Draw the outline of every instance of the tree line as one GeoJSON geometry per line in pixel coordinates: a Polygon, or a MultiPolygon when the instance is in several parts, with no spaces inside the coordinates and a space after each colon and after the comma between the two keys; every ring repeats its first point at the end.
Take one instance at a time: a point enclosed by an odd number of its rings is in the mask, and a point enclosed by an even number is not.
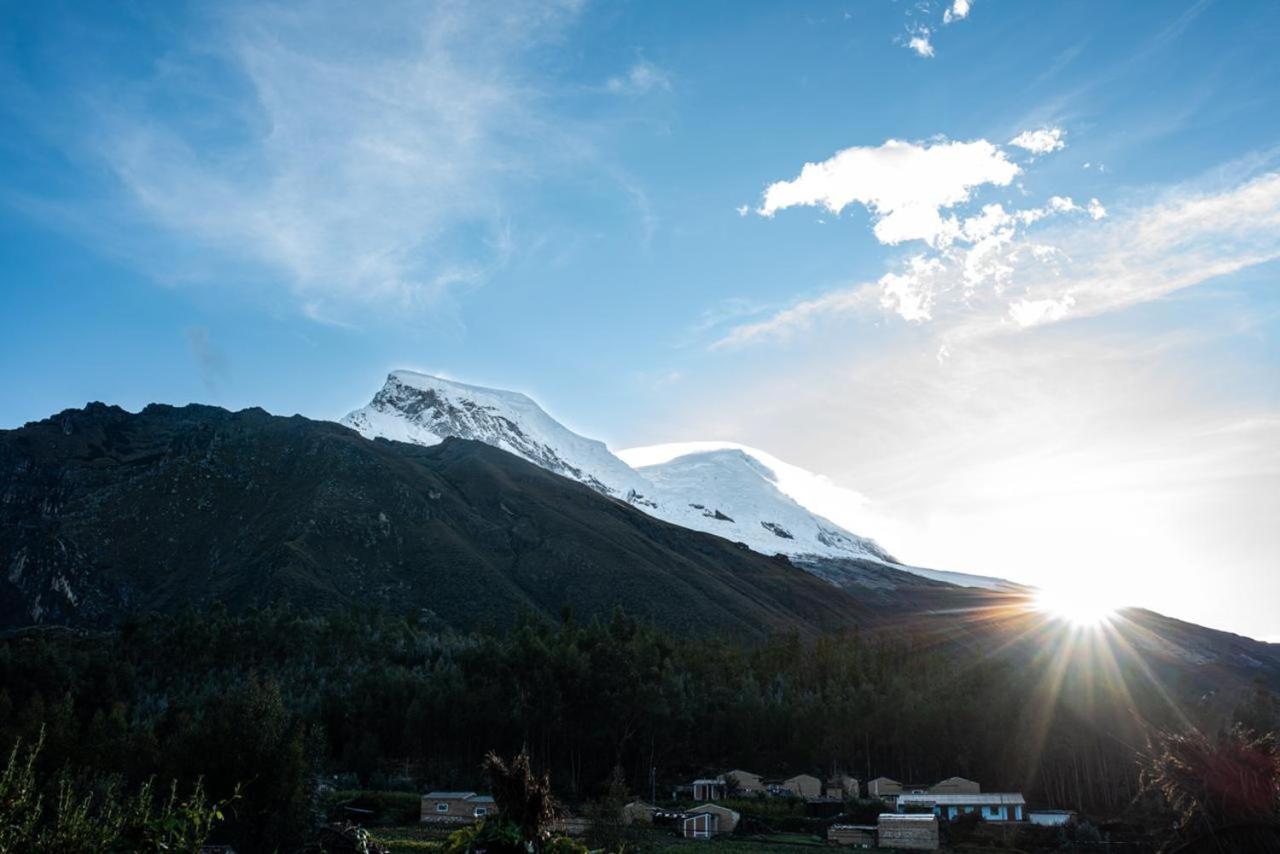
{"type": "Polygon", "coordinates": [[[216,834],[243,851],[290,849],[319,821],[319,786],[352,783],[373,788],[484,788],[481,761],[491,751],[510,756],[525,751],[570,806],[597,800],[611,784],[648,796],[655,781],[659,799],[695,775],[737,767],[783,776],[806,771],[821,777],[835,769],[861,777],[884,775],[906,782],[930,782],[954,775],[977,779],[987,791],[1023,790],[1032,802],[1110,814],[1138,795],[1143,733],[1181,723],[1163,694],[1135,679],[1120,693],[1071,675],[1047,698],[1041,669],[991,657],[961,656],[906,637],[890,640],[845,631],[808,640],[790,633],[751,643],[730,637],[677,635],[619,611],[581,622],[567,609],[557,622],[525,613],[510,626],[457,634],[410,615],[355,610],[317,615],[279,607],[233,615],[217,605],[209,610],[131,617],[109,633],[34,628],[0,639],[0,746],[44,737],[38,761],[52,777],[62,769],[109,777],[135,788],[155,779],[231,804],[216,834]]]}

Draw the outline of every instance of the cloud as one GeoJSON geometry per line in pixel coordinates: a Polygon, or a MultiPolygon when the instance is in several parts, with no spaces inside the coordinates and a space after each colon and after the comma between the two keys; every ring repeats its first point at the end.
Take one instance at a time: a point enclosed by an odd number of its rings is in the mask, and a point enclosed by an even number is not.
{"type": "Polygon", "coordinates": [[[970,0],[954,0],[950,7],[944,13],[943,20],[945,24],[950,24],[967,18],[971,10],[971,4],[970,0]]]}
{"type": "Polygon", "coordinates": [[[735,209],[737,213],[740,217],[744,217],[748,215],[750,211],[749,206],[745,204],[741,204],[735,209]]]}
{"type": "Polygon", "coordinates": [[[1280,172],[1272,171],[1213,190],[1184,187],[1171,190],[1159,201],[1111,217],[1096,198],[1083,208],[1067,197],[1054,197],[1043,207],[1011,212],[998,205],[986,205],[981,212],[957,222],[952,242],[932,252],[912,256],[877,281],[859,283],[776,312],[772,317],[735,327],[712,346],[719,347],[788,337],[823,320],[879,306],[909,321],[942,323],[943,346],[1001,331],[1050,324],[1072,318],[1098,315],[1156,299],[1230,273],[1280,258],[1280,172]],[[1064,216],[1077,218],[1045,227],[1047,219],[1064,216]]]}
{"type": "Polygon", "coordinates": [[[909,49],[913,51],[919,56],[925,58],[931,58],[935,55],[935,51],[930,39],[931,31],[927,28],[921,27],[915,31],[911,37],[907,40],[906,45],[909,49]]]}
{"type": "MultiPolygon", "coordinates": [[[[434,305],[457,289],[479,285],[514,252],[510,221],[530,192],[551,174],[580,174],[584,164],[614,178],[595,156],[586,127],[558,112],[551,80],[539,70],[531,54],[560,39],[576,19],[577,3],[517,3],[504,4],[390,3],[373,9],[310,2],[287,6],[225,4],[187,41],[176,38],[151,78],[86,85],[86,99],[97,107],[75,137],[90,140],[147,230],[167,237],[154,256],[180,245],[183,259],[195,259],[206,280],[253,278],[283,285],[300,311],[321,321],[346,323],[362,312],[401,312],[434,305]]],[[[658,71],[641,63],[622,83],[627,90],[663,85],[658,71]]]]}
{"type": "Polygon", "coordinates": [[[667,90],[671,88],[670,78],[664,71],[651,63],[641,60],[634,64],[625,75],[612,77],[606,83],[606,89],[612,93],[622,95],[644,95],[655,89],[667,90]]]}
{"type": "Polygon", "coordinates": [[[1047,127],[1034,130],[1024,131],[1009,141],[1010,145],[1022,148],[1034,154],[1046,154],[1065,148],[1064,133],[1062,129],[1055,127],[1047,127]]]}
{"type": "Polygon", "coordinates": [[[988,184],[1006,187],[1021,170],[1000,148],[987,141],[919,143],[890,140],[878,147],[851,147],[820,163],[806,163],[796,179],[773,183],[766,189],[758,214],[768,217],[793,206],[819,205],[837,215],[853,202],[866,206],[876,218],[874,234],[881,243],[895,244],[910,240],[922,240],[932,245],[944,244],[953,238],[960,225],[954,217],[943,217],[942,211],[969,201],[973,189],[988,184]]]}

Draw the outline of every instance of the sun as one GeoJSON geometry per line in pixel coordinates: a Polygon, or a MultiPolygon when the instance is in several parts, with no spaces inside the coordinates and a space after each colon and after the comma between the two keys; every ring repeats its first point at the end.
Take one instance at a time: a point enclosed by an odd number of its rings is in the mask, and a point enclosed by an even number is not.
{"type": "Polygon", "coordinates": [[[1034,598],[1033,608],[1078,627],[1095,627],[1109,622],[1118,609],[1117,605],[1104,596],[1100,596],[1096,590],[1081,586],[1062,589],[1041,589],[1034,598]]]}

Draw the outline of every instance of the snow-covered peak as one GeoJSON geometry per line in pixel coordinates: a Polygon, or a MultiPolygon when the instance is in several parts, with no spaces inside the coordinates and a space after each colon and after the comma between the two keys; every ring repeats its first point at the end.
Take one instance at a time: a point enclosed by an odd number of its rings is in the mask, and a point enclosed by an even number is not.
{"type": "Polygon", "coordinates": [[[480,387],[415,372],[401,370],[392,372],[370,404],[345,416],[341,422],[369,438],[379,437],[425,445],[437,444],[447,437],[476,440],[498,447],[558,474],[583,482],[606,494],[625,499],[633,492],[642,493],[648,485],[628,466],[612,454],[604,443],[576,434],[552,418],[526,394],[480,387]]]}
{"type": "MultiPolygon", "coordinates": [[[[639,473],[656,486],[667,517],[683,525],[703,529],[746,543],[751,549],[767,553],[803,554],[833,557],[863,557],[881,560],[893,559],[872,540],[854,535],[802,505],[780,487],[789,478],[778,473],[785,469],[804,472],[747,446],[715,447],[713,443],[695,443],[708,449],[683,454],[656,464],[638,467],[639,473]]],[[[622,453],[628,459],[660,458],[666,455],[646,452],[644,448],[622,453]]]]}
{"type": "Polygon", "coordinates": [[[849,532],[872,527],[864,524],[871,516],[866,498],[823,477],[785,462],[759,449],[725,442],[689,442],[630,449],[615,456],[602,442],[579,435],[562,425],[525,394],[476,386],[410,371],[393,371],[370,403],[344,417],[341,422],[369,438],[379,437],[430,446],[451,437],[475,440],[506,450],[550,471],[577,480],[659,519],[742,543],[757,552],[815,559],[848,558],[876,561],[895,568],[967,586],[987,586],[995,580],[936,572],[900,565],[874,541],[849,532]]]}

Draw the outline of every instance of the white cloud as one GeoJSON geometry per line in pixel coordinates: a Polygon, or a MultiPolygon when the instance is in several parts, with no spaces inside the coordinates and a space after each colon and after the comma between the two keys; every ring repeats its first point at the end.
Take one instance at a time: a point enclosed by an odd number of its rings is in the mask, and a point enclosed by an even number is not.
{"type": "Polygon", "coordinates": [[[1062,137],[1066,134],[1062,129],[1055,127],[1045,127],[1040,129],[1024,131],[1012,139],[1009,144],[1026,150],[1034,154],[1047,154],[1064,148],[1066,143],[1062,137]]]}
{"type": "MultiPolygon", "coordinates": [[[[98,95],[94,148],[149,222],[188,242],[207,279],[228,279],[218,267],[262,271],[264,280],[284,282],[298,308],[315,319],[348,322],[354,311],[400,311],[430,304],[453,290],[478,284],[514,250],[509,218],[524,189],[554,171],[571,172],[594,159],[582,127],[555,113],[552,97],[529,54],[558,39],[576,15],[576,4],[514,3],[499,6],[391,4],[375,10],[309,2],[285,8],[244,4],[222,6],[197,43],[175,43],[163,71],[145,85],[98,95]],[[171,108],[207,90],[218,93],[198,121],[171,108]],[[213,126],[221,128],[218,142],[208,139],[213,126]]],[[[656,72],[632,69],[627,86],[661,85],[656,72]]]]}
{"type": "Polygon", "coordinates": [[[930,39],[931,31],[927,28],[920,28],[912,35],[906,43],[907,47],[921,57],[926,58],[931,58],[935,55],[935,51],[930,39]]]}
{"type": "Polygon", "coordinates": [[[669,90],[671,86],[669,75],[658,67],[646,61],[641,60],[632,65],[625,75],[612,77],[606,83],[606,89],[614,94],[631,95],[644,95],[655,89],[669,90]]]}
{"type": "Polygon", "coordinates": [[[768,318],[733,328],[713,346],[740,345],[759,340],[784,339],[827,318],[867,310],[877,304],[909,321],[941,323],[949,342],[1008,329],[1010,320],[1016,328],[1049,324],[1069,318],[1097,315],[1161,297],[1235,271],[1280,258],[1280,172],[1271,172],[1211,192],[1181,188],[1160,201],[1111,218],[1096,198],[1083,208],[1067,197],[1052,197],[1044,207],[1010,212],[995,203],[956,223],[949,242],[930,253],[913,256],[877,281],[860,283],[795,305],[768,318]],[[1074,216],[1078,219],[1030,233],[1027,228],[1054,216],[1074,216]]]}
{"type": "Polygon", "coordinates": [[[987,184],[1006,187],[1021,170],[996,146],[985,140],[924,144],[890,140],[878,147],[852,147],[841,151],[826,161],[806,164],[797,178],[772,184],[765,191],[759,214],[772,217],[777,211],[796,206],[816,205],[838,214],[855,201],[869,208],[876,217],[874,233],[882,243],[895,244],[910,240],[922,240],[933,245],[945,244],[954,237],[960,226],[955,217],[944,217],[942,211],[968,201],[974,189],[987,184]]]}
{"type": "Polygon", "coordinates": [[[945,11],[943,19],[945,24],[948,24],[965,19],[969,14],[971,10],[971,4],[970,0],[954,0],[950,7],[945,11]]]}
{"type": "Polygon", "coordinates": [[[737,213],[740,217],[744,217],[748,215],[750,211],[749,206],[745,204],[741,204],[735,209],[737,213]]]}

